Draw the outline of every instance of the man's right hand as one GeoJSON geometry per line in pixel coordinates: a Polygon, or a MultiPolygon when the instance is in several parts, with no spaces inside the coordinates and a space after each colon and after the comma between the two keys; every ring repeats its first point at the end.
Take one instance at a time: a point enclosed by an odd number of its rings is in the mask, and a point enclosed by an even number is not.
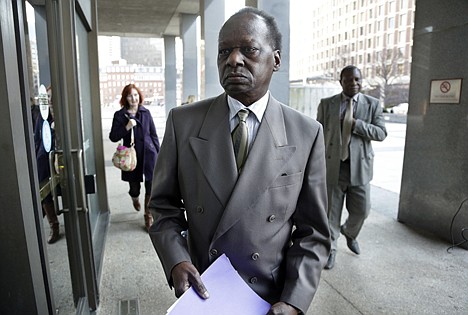
{"type": "Polygon", "coordinates": [[[187,290],[192,286],[199,296],[205,299],[209,298],[209,294],[202,281],[199,273],[195,266],[189,262],[185,261],[174,266],[171,273],[176,297],[178,298],[187,290]]]}

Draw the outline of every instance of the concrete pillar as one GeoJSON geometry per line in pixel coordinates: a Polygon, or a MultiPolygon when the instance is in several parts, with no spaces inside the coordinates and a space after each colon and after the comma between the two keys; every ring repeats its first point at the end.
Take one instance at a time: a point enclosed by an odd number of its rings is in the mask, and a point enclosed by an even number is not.
{"type": "Polygon", "coordinates": [[[212,97],[218,95],[223,92],[223,90],[219,82],[219,78],[217,66],[218,37],[220,29],[226,19],[225,14],[226,0],[204,0],[204,28],[205,50],[205,94],[204,98],[212,97]]]}
{"type": "Polygon", "coordinates": [[[197,15],[183,14],[181,17],[181,35],[183,43],[183,61],[182,96],[182,102],[186,101],[189,95],[195,95],[196,99],[200,100],[199,85],[199,78],[200,74],[198,65],[199,63],[199,27],[197,21],[197,15]]]}
{"type": "MultiPolygon", "coordinates": [[[[460,39],[467,38],[468,28],[466,21],[468,14],[468,7],[465,0],[456,0],[445,2],[434,0],[416,1],[410,89],[406,139],[398,217],[399,221],[437,235],[451,243],[459,243],[463,242],[462,229],[468,227],[468,142],[466,138],[468,131],[467,119],[468,115],[468,69],[460,57],[468,55],[468,42],[460,39]],[[460,94],[459,100],[455,99],[455,94],[460,94]],[[457,87],[456,82],[462,83],[457,87]],[[448,88],[443,91],[442,86],[448,88]]],[[[462,246],[468,249],[468,243],[464,242],[462,246]]]]}
{"type": "Polygon", "coordinates": [[[177,80],[176,59],[175,36],[164,36],[165,60],[165,102],[166,114],[173,108],[177,106],[177,80]]]}
{"type": "Polygon", "coordinates": [[[258,0],[258,8],[269,13],[269,14],[274,16],[278,25],[279,29],[282,34],[281,66],[279,71],[273,74],[272,80],[270,86],[270,91],[274,97],[284,104],[289,104],[289,64],[290,52],[289,54],[290,44],[290,1],[288,0],[258,0]]]}

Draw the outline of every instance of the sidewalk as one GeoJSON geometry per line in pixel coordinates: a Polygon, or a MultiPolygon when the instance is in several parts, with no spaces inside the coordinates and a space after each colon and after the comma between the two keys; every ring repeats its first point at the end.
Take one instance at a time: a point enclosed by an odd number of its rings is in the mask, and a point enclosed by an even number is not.
{"type": "MultiPolygon", "coordinates": [[[[374,146],[376,153],[376,172],[372,186],[372,211],[359,237],[362,254],[357,257],[347,249],[345,239],[340,237],[335,269],[323,271],[319,288],[307,315],[348,314],[468,314],[468,251],[456,248],[447,253],[448,244],[427,234],[416,231],[396,221],[403,154],[397,139],[401,136],[401,128],[388,123],[389,135],[396,135],[395,139],[374,146]],[[399,177],[394,171],[399,168],[399,177]]],[[[173,292],[169,289],[157,255],[144,228],[143,213],[133,210],[126,183],[120,182],[120,172],[111,165],[110,158],[116,146],[107,139],[112,116],[103,113],[104,143],[106,162],[106,175],[111,215],[111,222],[107,238],[101,283],[99,315],[127,314],[118,311],[122,300],[132,300],[138,304],[139,312],[129,314],[164,315],[167,309],[175,300],[173,292]]],[[[152,108],[160,137],[164,127],[164,108],[152,108]]]]}

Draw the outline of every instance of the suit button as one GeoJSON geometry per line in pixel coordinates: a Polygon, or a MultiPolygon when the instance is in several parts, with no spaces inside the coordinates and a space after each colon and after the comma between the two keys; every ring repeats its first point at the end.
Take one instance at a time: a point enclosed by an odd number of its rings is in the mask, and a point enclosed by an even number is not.
{"type": "Polygon", "coordinates": [[[210,251],[210,255],[212,256],[216,256],[218,253],[219,252],[215,249],[211,249],[210,251]]]}
{"type": "Polygon", "coordinates": [[[268,221],[271,222],[275,221],[276,220],[276,216],[274,215],[272,215],[268,217],[268,221]]]}
{"type": "Polygon", "coordinates": [[[196,209],[198,213],[202,214],[204,212],[204,208],[200,206],[197,206],[197,209],[196,209]]]}
{"type": "Polygon", "coordinates": [[[257,283],[258,279],[257,281],[257,277],[254,277],[250,278],[249,282],[253,284],[257,283]]]}
{"type": "Polygon", "coordinates": [[[253,261],[254,260],[257,260],[259,257],[259,253],[253,253],[251,257],[253,261]]]}

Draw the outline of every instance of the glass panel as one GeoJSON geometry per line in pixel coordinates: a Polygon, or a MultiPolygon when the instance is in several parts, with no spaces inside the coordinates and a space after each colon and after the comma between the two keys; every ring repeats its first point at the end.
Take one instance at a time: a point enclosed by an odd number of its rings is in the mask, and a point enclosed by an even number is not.
{"type": "MultiPolygon", "coordinates": [[[[94,147],[95,147],[93,133],[94,128],[93,125],[92,108],[93,104],[91,104],[89,61],[88,54],[88,33],[81,20],[78,14],[75,15],[76,27],[77,57],[78,72],[81,119],[81,125],[83,141],[84,161],[85,175],[92,175],[96,174],[95,156],[94,147]]],[[[91,227],[91,231],[94,231],[99,214],[98,191],[93,194],[87,194],[89,215],[91,227]]]]}
{"type": "MultiPolygon", "coordinates": [[[[26,31],[28,36],[29,42],[25,44],[28,48],[28,64],[30,83],[29,85],[32,105],[31,110],[33,114],[33,124],[40,122],[39,115],[39,86],[43,85],[47,87],[51,84],[47,33],[46,12],[44,6],[31,6],[29,2],[25,2],[27,27],[26,31]]],[[[56,311],[61,314],[74,314],[76,310],[74,305],[67,247],[67,242],[65,236],[64,215],[58,215],[60,238],[58,241],[52,244],[47,244],[45,251],[46,260],[50,263],[47,267],[49,271],[53,296],[53,300],[56,311]]],[[[43,220],[45,238],[47,241],[50,231],[50,227],[46,215],[43,220]]],[[[54,121],[50,126],[59,126],[60,117],[53,115],[54,121]]],[[[38,162],[38,171],[42,167],[38,162]]],[[[56,109],[61,104],[54,104],[56,109]]],[[[59,144],[54,142],[54,146],[59,144]]]]}

